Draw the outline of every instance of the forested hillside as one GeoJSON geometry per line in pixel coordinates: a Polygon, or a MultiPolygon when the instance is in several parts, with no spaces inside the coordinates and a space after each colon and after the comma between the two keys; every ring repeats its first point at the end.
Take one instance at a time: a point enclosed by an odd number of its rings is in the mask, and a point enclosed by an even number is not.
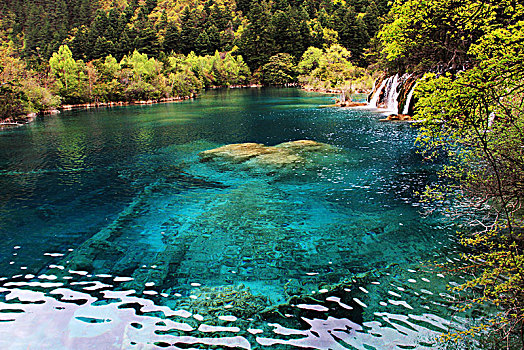
{"type": "Polygon", "coordinates": [[[277,0],[273,1],[229,0],[210,0],[206,1],[184,0],[63,0],[55,1],[7,0],[0,3],[0,10],[3,14],[2,26],[22,56],[32,64],[40,64],[47,61],[63,43],[69,46],[75,58],[87,61],[111,55],[120,60],[123,56],[136,50],[157,58],[163,54],[173,52],[187,54],[192,51],[199,55],[213,54],[217,50],[223,52],[232,50],[236,46],[252,70],[268,62],[268,58],[278,53],[289,53],[297,59],[311,46],[320,48],[337,43],[347,48],[356,62],[363,66],[367,63],[364,53],[371,39],[379,29],[380,18],[388,12],[387,0],[277,0]]]}
{"type": "Polygon", "coordinates": [[[371,87],[371,78],[364,69],[372,60],[367,51],[373,44],[373,40],[388,9],[387,0],[276,0],[272,1],[230,0],[41,0],[7,0],[0,3],[0,80],[1,119],[16,118],[31,112],[48,110],[65,104],[99,103],[180,98],[193,95],[202,88],[259,83],[271,85],[304,82],[315,89],[371,87]],[[300,64],[304,52],[317,48],[316,54],[327,49],[325,57],[317,54],[303,58],[309,61],[300,64]]]}

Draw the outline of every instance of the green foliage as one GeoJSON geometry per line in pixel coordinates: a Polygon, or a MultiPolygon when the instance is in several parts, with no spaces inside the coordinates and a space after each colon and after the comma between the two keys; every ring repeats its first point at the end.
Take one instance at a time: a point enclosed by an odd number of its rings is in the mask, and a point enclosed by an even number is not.
{"type": "Polygon", "coordinates": [[[492,29],[482,36],[478,42],[470,46],[467,54],[471,59],[471,68],[457,74],[427,74],[417,86],[416,93],[418,99],[417,118],[424,121],[418,140],[430,158],[438,150],[446,150],[449,161],[442,171],[442,175],[450,180],[448,188],[442,189],[438,202],[453,201],[453,209],[447,209],[470,226],[462,242],[473,250],[463,257],[471,263],[471,268],[477,277],[460,286],[457,290],[482,291],[471,303],[489,302],[502,307],[504,312],[492,327],[500,329],[500,335],[509,345],[524,328],[524,213],[521,209],[524,192],[524,21],[504,28],[489,21],[492,29]]]}
{"type": "Polygon", "coordinates": [[[361,63],[361,65],[365,63],[363,56],[364,50],[368,46],[370,38],[366,24],[363,19],[363,16],[357,13],[350,7],[347,8],[341,7],[335,12],[335,19],[334,17],[335,27],[331,29],[337,30],[339,37],[339,43],[350,51],[355,62],[361,63]]]}
{"type": "Polygon", "coordinates": [[[300,74],[299,79],[302,84],[313,88],[328,89],[342,89],[347,90],[370,89],[373,82],[372,78],[366,70],[355,66],[350,61],[351,55],[349,51],[340,45],[334,45],[325,50],[311,47],[306,51],[298,65],[298,70],[300,74]]]}
{"type": "Polygon", "coordinates": [[[62,45],[67,44],[76,59],[81,59],[86,62],[112,55],[119,60],[137,50],[151,57],[160,58],[162,54],[171,52],[187,54],[193,51],[200,56],[213,55],[215,51],[227,52],[238,46],[250,69],[257,69],[267,63],[270,57],[278,53],[287,53],[299,58],[309,46],[326,47],[339,43],[349,49],[357,63],[361,65],[367,64],[364,52],[381,24],[381,18],[387,11],[387,0],[354,0],[350,1],[316,0],[241,1],[237,0],[74,0],[40,1],[21,0],[3,2],[0,9],[6,19],[11,38],[23,39],[23,54],[31,64],[37,65],[47,61],[62,45]]]}
{"type": "Polygon", "coordinates": [[[323,27],[321,23],[317,20],[313,20],[311,23],[311,29],[312,43],[314,47],[328,48],[333,45],[339,43],[339,34],[336,30],[323,27]]]}
{"type": "MultiPolygon", "coordinates": [[[[64,103],[104,102],[120,100],[151,99],[192,94],[204,87],[237,85],[265,79],[266,84],[296,81],[296,72],[288,69],[291,64],[271,58],[280,53],[300,58],[308,47],[329,48],[338,43],[348,49],[355,64],[366,65],[365,51],[381,22],[381,18],[387,11],[387,0],[357,0],[345,1],[323,0],[277,0],[273,1],[205,0],[76,0],[41,1],[20,0],[0,2],[0,39],[11,42],[12,49],[20,54],[28,66],[38,71],[38,82],[50,78],[49,85],[64,103]],[[168,65],[168,57],[183,54],[185,63],[175,70],[168,65]]],[[[28,94],[5,93],[6,99],[23,97],[25,102],[18,105],[39,109],[48,104],[56,104],[48,90],[29,83],[14,85],[18,89],[27,90],[28,94]]],[[[332,77],[323,76],[327,86],[339,85],[348,76],[335,65],[332,77]]],[[[26,73],[33,76],[37,74],[24,66],[26,73]]]]}
{"type": "MultiPolygon", "coordinates": [[[[447,186],[427,189],[425,197],[441,205],[445,213],[465,225],[463,242],[469,249],[463,258],[468,261],[473,278],[455,289],[466,292],[465,297],[473,297],[464,307],[486,302],[501,307],[502,314],[484,326],[497,332],[497,348],[522,348],[524,329],[524,214],[521,208],[524,192],[524,23],[524,4],[512,0],[460,1],[399,0],[394,3],[387,23],[379,34],[384,61],[389,69],[396,71],[435,72],[425,74],[416,87],[416,118],[422,121],[418,141],[427,159],[445,154],[447,161],[440,175],[447,180],[447,186]]],[[[460,334],[447,335],[446,339],[475,334],[476,329],[460,334]]]]}
{"type": "Polygon", "coordinates": [[[266,64],[262,68],[262,81],[264,85],[283,85],[288,84],[295,83],[297,79],[297,72],[293,57],[287,53],[279,53],[279,54],[272,56],[266,64]]]}
{"type": "Polygon", "coordinates": [[[249,23],[247,27],[243,32],[241,37],[239,46],[243,56],[244,56],[248,65],[252,69],[257,69],[267,62],[269,58],[278,52],[273,34],[275,28],[271,26],[271,6],[269,2],[264,1],[260,3],[257,2],[251,6],[251,10],[248,15],[249,23]]]}
{"type": "Polygon", "coordinates": [[[19,86],[11,83],[3,82],[0,86],[0,97],[3,103],[0,106],[0,116],[2,120],[6,119],[11,120],[16,118],[25,114],[29,111],[27,98],[19,86]]]}
{"type": "Polygon", "coordinates": [[[192,70],[192,67],[184,55],[179,55],[169,56],[170,72],[168,78],[170,86],[172,90],[173,96],[190,96],[203,88],[203,84],[197,77],[192,70]]]}
{"type": "Polygon", "coordinates": [[[12,43],[0,43],[0,119],[16,119],[24,116],[29,113],[55,108],[60,102],[59,98],[55,96],[47,89],[43,86],[45,82],[34,72],[28,69],[23,61],[17,56],[12,47],[12,43]]]}
{"type": "MultiPolygon", "coordinates": [[[[215,52],[212,56],[198,56],[193,52],[186,56],[181,54],[174,54],[161,61],[135,50],[132,54],[124,56],[120,63],[111,55],[84,64],[81,60],[75,61],[69,48],[65,45],[51,57],[49,65],[51,73],[55,77],[54,87],[65,103],[133,101],[156,100],[164,98],[178,97],[183,98],[192,96],[205,87],[212,87],[238,85],[246,84],[250,77],[250,72],[242,57],[234,55],[230,52],[224,53],[215,52]]],[[[31,93],[27,97],[37,96],[44,92],[23,86],[31,93]]]]}
{"type": "Polygon", "coordinates": [[[82,61],[75,61],[72,56],[72,52],[66,44],[60,47],[58,52],[53,54],[49,61],[50,72],[56,77],[55,86],[56,93],[63,97],[65,103],[78,103],[83,101],[83,97],[81,93],[83,89],[82,85],[85,81],[85,76],[82,68],[84,64],[82,61]]]}
{"type": "Polygon", "coordinates": [[[203,87],[215,87],[235,85],[242,85],[247,83],[250,75],[249,69],[243,60],[242,56],[234,56],[230,53],[221,54],[217,51],[213,56],[198,56],[192,52],[186,57],[185,62],[191,69],[191,71],[200,82],[203,87]]]}
{"type": "Polygon", "coordinates": [[[383,48],[385,60],[392,69],[401,69],[425,71],[432,68],[441,67],[457,69],[468,64],[471,58],[469,48],[483,35],[495,29],[512,25],[523,19],[523,4],[510,0],[490,0],[484,1],[468,0],[464,1],[448,0],[437,1],[425,0],[396,0],[389,15],[390,21],[384,26],[379,35],[383,48]]]}

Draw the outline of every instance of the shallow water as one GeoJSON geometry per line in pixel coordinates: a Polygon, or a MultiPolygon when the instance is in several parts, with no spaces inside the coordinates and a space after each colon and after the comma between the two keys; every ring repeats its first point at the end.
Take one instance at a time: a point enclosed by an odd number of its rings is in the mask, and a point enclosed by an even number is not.
{"type": "Polygon", "coordinates": [[[25,127],[0,132],[0,298],[0,344],[3,349],[96,349],[211,348],[275,349],[300,348],[327,349],[429,349],[441,333],[465,327],[465,315],[457,313],[445,285],[464,279],[436,269],[433,262],[458,262],[458,249],[453,237],[455,228],[438,216],[424,217],[417,193],[435,179],[437,165],[425,163],[413,146],[416,130],[405,124],[379,123],[381,115],[376,110],[316,108],[331,103],[333,97],[290,89],[249,89],[207,92],[199,100],[149,106],[65,112],[56,117],[44,117],[25,127]],[[305,162],[293,166],[267,167],[248,162],[239,164],[225,161],[200,162],[199,152],[233,143],[254,142],[272,145],[305,138],[334,146],[329,151],[313,153],[305,162]]]}

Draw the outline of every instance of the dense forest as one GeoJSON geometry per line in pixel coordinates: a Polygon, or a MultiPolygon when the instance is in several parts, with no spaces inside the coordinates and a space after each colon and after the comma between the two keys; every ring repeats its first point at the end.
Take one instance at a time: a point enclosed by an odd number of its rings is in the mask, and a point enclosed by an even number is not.
{"type": "Polygon", "coordinates": [[[36,65],[46,62],[62,43],[69,46],[75,58],[89,61],[111,55],[119,60],[136,50],[156,58],[172,52],[186,54],[193,52],[199,56],[212,55],[217,51],[231,51],[236,45],[252,71],[268,62],[268,58],[278,53],[289,53],[297,59],[311,46],[320,48],[337,43],[347,48],[355,61],[362,65],[366,64],[364,53],[372,37],[377,33],[381,17],[388,12],[387,0],[362,0],[344,1],[322,0],[279,0],[270,2],[222,0],[195,1],[151,0],[110,1],[96,0],[67,0],[51,1],[10,0],[0,3],[0,11],[5,14],[2,27],[10,29],[9,36],[24,58],[36,65]]]}
{"type": "Polygon", "coordinates": [[[364,69],[374,58],[368,51],[388,9],[387,0],[355,0],[351,1],[321,0],[236,1],[232,0],[195,1],[191,0],[68,0],[50,1],[8,0],[0,3],[0,13],[4,14],[0,22],[0,98],[6,102],[0,111],[3,118],[16,117],[32,112],[51,109],[62,104],[98,103],[112,101],[130,101],[192,96],[202,88],[259,83],[268,85],[296,83],[304,80],[316,87],[329,88],[348,86],[371,86],[372,80],[364,69]],[[334,59],[328,61],[337,67],[326,69],[329,62],[320,55],[307,55],[308,63],[300,64],[303,54],[314,49],[327,51],[334,59]],[[313,79],[303,76],[315,71],[313,79]]]}

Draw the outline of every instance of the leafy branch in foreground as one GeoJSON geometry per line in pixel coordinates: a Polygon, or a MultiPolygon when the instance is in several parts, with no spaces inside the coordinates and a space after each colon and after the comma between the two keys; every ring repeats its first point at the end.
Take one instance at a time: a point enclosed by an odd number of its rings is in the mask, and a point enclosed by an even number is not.
{"type": "MultiPolygon", "coordinates": [[[[449,186],[443,191],[455,199],[449,214],[469,225],[462,242],[472,250],[464,255],[465,259],[472,261],[471,268],[475,278],[455,288],[460,291],[467,290],[474,294],[473,304],[488,302],[501,308],[502,312],[489,328],[498,332],[499,344],[506,348],[523,346],[524,342],[524,226],[522,203],[524,196],[524,21],[512,26],[493,30],[469,49],[469,55],[474,58],[473,67],[454,75],[450,74],[441,75],[427,74],[417,87],[418,106],[416,118],[424,121],[418,141],[429,158],[435,150],[446,150],[448,157],[448,163],[440,174],[449,180],[449,186]]],[[[428,191],[439,200],[446,200],[434,192],[428,191]]]]}

